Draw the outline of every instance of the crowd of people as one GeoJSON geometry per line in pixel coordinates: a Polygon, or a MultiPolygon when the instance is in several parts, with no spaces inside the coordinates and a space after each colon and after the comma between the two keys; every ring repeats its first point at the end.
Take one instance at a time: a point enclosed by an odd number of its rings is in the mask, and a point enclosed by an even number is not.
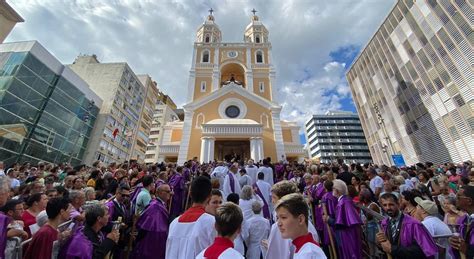
{"type": "Polygon", "coordinates": [[[72,167],[67,164],[40,163],[34,166],[29,163],[6,165],[0,162],[0,258],[141,258],[247,258],[251,259],[326,258],[474,258],[474,171],[471,162],[436,164],[428,162],[406,167],[400,167],[370,164],[345,164],[341,161],[330,164],[321,164],[308,161],[302,163],[283,161],[272,163],[270,158],[259,161],[216,161],[200,164],[195,157],[182,165],[171,163],[141,165],[134,162],[104,165],[100,160],[89,166],[72,167]]]}

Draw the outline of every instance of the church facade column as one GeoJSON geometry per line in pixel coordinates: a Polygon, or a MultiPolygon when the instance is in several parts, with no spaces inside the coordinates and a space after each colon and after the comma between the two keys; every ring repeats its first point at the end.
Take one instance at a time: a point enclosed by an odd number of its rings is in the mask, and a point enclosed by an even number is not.
{"type": "Polygon", "coordinates": [[[200,162],[202,163],[206,163],[210,160],[208,159],[209,151],[209,138],[207,137],[202,137],[201,140],[201,147],[200,162]]]}
{"type": "Polygon", "coordinates": [[[250,146],[251,158],[256,162],[257,162],[263,159],[263,139],[260,137],[251,137],[250,140],[250,146]]]}
{"type": "Polygon", "coordinates": [[[207,162],[211,161],[211,160],[213,161],[215,157],[214,155],[215,149],[215,138],[213,137],[209,137],[208,144],[208,158],[207,162]]]}
{"type": "Polygon", "coordinates": [[[188,153],[190,140],[192,125],[193,116],[194,112],[190,110],[185,110],[185,113],[183,125],[182,136],[179,150],[178,159],[178,164],[184,164],[185,160],[186,162],[188,157],[187,158],[188,153]]]}
{"type": "Polygon", "coordinates": [[[214,53],[214,62],[212,78],[212,92],[218,90],[220,86],[220,77],[219,68],[217,64],[219,64],[219,53],[220,51],[218,47],[216,47],[214,53]]]}

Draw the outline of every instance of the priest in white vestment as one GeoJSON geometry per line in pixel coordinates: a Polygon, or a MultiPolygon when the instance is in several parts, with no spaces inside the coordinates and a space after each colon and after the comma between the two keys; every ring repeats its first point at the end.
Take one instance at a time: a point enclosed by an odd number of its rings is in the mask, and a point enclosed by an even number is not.
{"type": "Polygon", "coordinates": [[[251,158],[248,162],[248,164],[245,168],[247,172],[247,173],[251,178],[253,182],[251,183],[254,184],[255,184],[257,180],[257,177],[258,167],[254,165],[254,162],[251,158]]]}
{"type": "Polygon", "coordinates": [[[268,238],[270,230],[270,224],[269,220],[264,218],[261,214],[262,206],[260,202],[256,201],[252,203],[252,209],[253,215],[245,222],[247,223],[243,225],[242,236],[247,246],[246,259],[260,259],[260,254],[264,255],[263,250],[262,241],[268,238]]]}
{"type": "Polygon", "coordinates": [[[240,197],[241,189],[237,176],[238,172],[238,167],[235,165],[231,165],[227,174],[225,177],[223,187],[224,198],[227,198],[228,195],[232,193],[237,193],[240,197]]]}

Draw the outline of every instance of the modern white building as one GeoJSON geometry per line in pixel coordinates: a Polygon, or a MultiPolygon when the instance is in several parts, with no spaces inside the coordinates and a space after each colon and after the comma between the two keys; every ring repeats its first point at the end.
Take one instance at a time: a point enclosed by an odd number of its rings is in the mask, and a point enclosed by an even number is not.
{"type": "Polygon", "coordinates": [[[355,163],[365,163],[372,162],[372,160],[361,125],[358,115],[352,112],[334,111],[329,111],[323,115],[313,115],[305,124],[305,131],[310,158],[318,160],[322,163],[329,163],[341,160],[348,164],[355,163]]]}
{"type": "Polygon", "coordinates": [[[473,53],[474,35],[472,24],[473,10],[472,1],[435,1],[419,0],[417,1],[397,1],[391,11],[356,59],[346,74],[374,162],[388,164],[392,164],[391,155],[402,154],[407,164],[430,161],[434,163],[459,162],[474,159],[474,57],[473,53]]]}

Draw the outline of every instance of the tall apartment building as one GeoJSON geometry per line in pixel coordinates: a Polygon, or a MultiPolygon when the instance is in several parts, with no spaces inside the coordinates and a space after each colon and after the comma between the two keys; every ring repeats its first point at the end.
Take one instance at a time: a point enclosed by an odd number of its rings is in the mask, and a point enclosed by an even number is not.
{"type": "Polygon", "coordinates": [[[308,143],[309,154],[312,159],[317,159],[322,163],[328,163],[335,162],[341,159],[346,163],[367,163],[372,161],[358,115],[351,112],[333,111],[329,111],[322,115],[313,115],[305,124],[305,132],[308,143]]]}
{"type": "Polygon", "coordinates": [[[20,22],[24,22],[23,18],[5,1],[7,0],[0,0],[0,43],[2,43],[11,31],[16,24],[20,22]]]}
{"type": "Polygon", "coordinates": [[[176,112],[176,105],[173,101],[169,96],[159,92],[159,96],[156,102],[153,117],[153,121],[149,137],[149,142],[146,153],[145,163],[149,163],[162,162],[163,160],[159,161],[158,152],[158,146],[163,135],[163,130],[167,122],[179,121],[179,116],[176,112]]]}
{"type": "Polygon", "coordinates": [[[146,94],[145,101],[143,105],[143,110],[140,115],[140,121],[137,134],[136,140],[134,144],[132,153],[131,158],[142,164],[145,160],[147,146],[150,142],[149,138],[152,126],[155,104],[159,97],[160,92],[157,87],[157,83],[148,75],[137,75],[139,81],[144,85],[146,90],[146,94]]]}
{"type": "Polygon", "coordinates": [[[396,4],[350,68],[346,76],[349,82],[371,153],[376,163],[391,164],[390,157],[394,154],[402,154],[408,164],[427,161],[438,163],[450,161],[459,162],[474,158],[474,81],[473,56],[474,36],[472,21],[473,7],[466,1],[455,1],[399,0],[396,4]]]}
{"type": "Polygon", "coordinates": [[[86,152],[84,159],[84,164],[90,164],[97,160],[107,163],[115,162],[120,163],[134,159],[134,147],[140,127],[143,107],[146,99],[146,90],[136,75],[128,65],[129,64],[123,62],[117,63],[100,63],[97,59],[95,55],[83,55],[76,58],[73,64],[68,66],[88,83],[93,91],[102,98],[104,102],[100,110],[97,121],[92,134],[91,143],[86,152]]]}
{"type": "Polygon", "coordinates": [[[70,162],[73,166],[80,164],[90,140],[92,130],[103,100],[89,88],[88,84],[70,69],[64,66],[50,53],[36,41],[26,41],[0,44],[0,160],[9,165],[15,162],[22,163],[28,161],[34,164],[43,161],[54,163],[70,162]]]}

